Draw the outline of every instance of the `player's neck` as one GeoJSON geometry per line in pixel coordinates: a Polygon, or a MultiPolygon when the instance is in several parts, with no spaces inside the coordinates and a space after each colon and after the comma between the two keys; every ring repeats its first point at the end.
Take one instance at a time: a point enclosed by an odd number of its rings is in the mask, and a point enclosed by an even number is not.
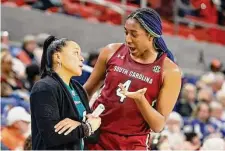
{"type": "Polygon", "coordinates": [[[144,53],[138,56],[131,56],[132,58],[133,59],[138,62],[146,64],[153,63],[156,59],[158,54],[158,50],[157,52],[153,47],[152,49],[148,49],[145,51],[144,52],[144,53]]]}

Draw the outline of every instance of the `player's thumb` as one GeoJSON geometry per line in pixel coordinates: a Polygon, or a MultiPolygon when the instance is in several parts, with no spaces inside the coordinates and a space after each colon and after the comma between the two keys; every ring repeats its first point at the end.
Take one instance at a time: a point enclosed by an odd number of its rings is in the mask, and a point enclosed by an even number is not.
{"type": "Polygon", "coordinates": [[[145,94],[147,90],[147,88],[143,88],[141,91],[142,94],[145,94]]]}

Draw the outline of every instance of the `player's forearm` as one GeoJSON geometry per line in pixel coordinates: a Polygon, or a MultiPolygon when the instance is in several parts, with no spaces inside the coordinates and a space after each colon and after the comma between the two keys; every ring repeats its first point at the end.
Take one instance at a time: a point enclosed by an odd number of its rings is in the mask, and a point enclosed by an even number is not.
{"type": "Polygon", "coordinates": [[[135,100],[135,101],[141,113],[145,120],[153,131],[155,132],[159,132],[163,130],[165,123],[165,117],[162,115],[156,110],[151,106],[145,97],[142,98],[137,100],[135,100]]]}

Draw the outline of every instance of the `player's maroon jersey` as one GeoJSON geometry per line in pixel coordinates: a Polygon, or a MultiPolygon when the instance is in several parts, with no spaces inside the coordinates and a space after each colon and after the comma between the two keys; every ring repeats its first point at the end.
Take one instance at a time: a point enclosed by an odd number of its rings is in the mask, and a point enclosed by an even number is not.
{"type": "Polygon", "coordinates": [[[92,109],[95,109],[101,102],[105,107],[105,111],[101,114],[102,122],[101,127],[101,131],[105,131],[122,135],[143,135],[149,133],[150,129],[148,125],[145,121],[135,102],[131,99],[126,97],[120,93],[121,89],[117,86],[121,83],[123,84],[125,88],[129,91],[136,91],[143,88],[147,88],[147,93],[146,91],[145,96],[151,105],[157,98],[159,94],[162,83],[162,74],[163,64],[166,54],[164,54],[153,63],[149,64],[142,64],[134,61],[131,57],[129,53],[129,48],[123,44],[114,54],[110,59],[107,64],[106,79],[105,77],[104,86],[98,98],[94,104],[92,109]]]}

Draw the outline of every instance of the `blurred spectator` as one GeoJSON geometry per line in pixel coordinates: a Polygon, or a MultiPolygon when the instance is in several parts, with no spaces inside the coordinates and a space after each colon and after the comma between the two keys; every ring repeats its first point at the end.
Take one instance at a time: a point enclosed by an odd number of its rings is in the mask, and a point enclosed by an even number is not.
{"type": "Polygon", "coordinates": [[[22,96],[24,95],[20,93],[22,92],[14,91],[13,90],[7,83],[3,82],[2,84],[1,82],[1,112],[2,116],[6,116],[4,115],[7,114],[8,110],[13,107],[16,106],[20,106],[24,107],[27,111],[30,111],[30,105],[28,101],[29,100],[29,96],[22,96]]]}
{"type": "Polygon", "coordinates": [[[174,5],[173,0],[161,0],[161,7],[157,9],[157,11],[160,15],[161,17],[166,18],[170,20],[172,20],[173,14],[173,7],[174,5]]]}
{"type": "Polygon", "coordinates": [[[202,77],[201,75],[200,82],[205,86],[202,88],[211,87],[214,81],[215,81],[215,77],[213,73],[208,73],[204,74],[202,77]]]}
{"type": "Polygon", "coordinates": [[[36,49],[37,45],[35,37],[32,35],[26,35],[23,40],[22,47],[22,48],[26,54],[30,61],[29,62],[30,65],[33,61],[33,63],[37,63],[36,56],[34,54],[34,50],[36,49]]]}
{"type": "MultiPolygon", "coordinates": [[[[18,78],[25,78],[25,65],[18,59],[14,57],[12,57],[12,70],[17,74],[18,78]]],[[[9,47],[4,44],[1,46],[1,52],[4,53],[10,53],[9,51],[9,47]]]]}
{"type": "Polygon", "coordinates": [[[38,64],[40,65],[41,64],[41,60],[43,49],[44,42],[47,37],[49,37],[49,34],[43,33],[39,34],[38,34],[36,38],[37,44],[38,47],[33,51],[35,52],[33,52],[36,58],[38,64]]]}
{"type": "Polygon", "coordinates": [[[1,34],[1,48],[4,48],[2,50],[6,49],[10,51],[8,52],[10,52],[13,57],[14,55],[14,57],[19,55],[19,52],[21,52],[21,48],[19,48],[9,45],[9,32],[7,31],[2,31],[1,34]]]}
{"type": "Polygon", "coordinates": [[[176,112],[172,112],[169,116],[167,120],[166,125],[168,132],[172,134],[176,133],[180,133],[182,128],[184,124],[184,122],[180,114],[176,112]]]}
{"type": "Polygon", "coordinates": [[[222,119],[225,120],[225,91],[223,90],[221,90],[217,92],[216,96],[217,100],[221,103],[223,108],[223,112],[222,119]]]}
{"type": "Polygon", "coordinates": [[[32,65],[27,66],[26,71],[27,78],[27,82],[26,82],[25,86],[30,92],[35,82],[40,79],[40,73],[39,66],[35,64],[30,64],[32,65]]]}
{"type": "Polygon", "coordinates": [[[206,103],[209,104],[213,101],[213,94],[212,90],[208,87],[204,88],[199,91],[197,98],[198,96],[198,101],[201,101],[206,103]]]}
{"type": "Polygon", "coordinates": [[[24,143],[27,137],[30,133],[30,129],[29,125],[31,120],[30,114],[27,113],[24,108],[20,107],[14,107],[8,112],[7,119],[7,126],[2,129],[2,140],[1,140],[4,145],[11,150],[22,150],[24,145],[24,143]]]}
{"type": "Polygon", "coordinates": [[[225,1],[223,0],[213,0],[213,2],[217,5],[218,15],[218,24],[221,25],[225,25],[225,1]]]}
{"type": "Polygon", "coordinates": [[[167,134],[160,133],[162,134],[156,133],[152,133],[151,136],[151,145],[150,143],[151,147],[151,150],[171,150],[171,147],[168,140],[167,134]]]}
{"type": "Polygon", "coordinates": [[[2,70],[1,78],[1,82],[4,82],[11,86],[12,89],[14,90],[18,89],[22,89],[23,88],[23,84],[22,81],[19,80],[16,75],[12,68],[13,67],[12,63],[12,59],[13,59],[9,52],[5,51],[1,53],[1,72],[2,70]]]}
{"type": "Polygon", "coordinates": [[[198,135],[194,132],[189,132],[191,133],[185,133],[186,139],[186,143],[191,143],[189,145],[191,146],[192,150],[198,150],[201,146],[201,141],[198,135]]]}
{"type": "Polygon", "coordinates": [[[218,120],[222,120],[223,108],[222,104],[220,102],[214,101],[210,103],[211,115],[212,118],[214,118],[218,120]]]}
{"type": "Polygon", "coordinates": [[[172,150],[170,145],[169,142],[168,138],[164,138],[159,144],[158,143],[157,150],[162,150],[160,151],[167,150],[172,150]]]}
{"type": "Polygon", "coordinates": [[[193,114],[193,119],[192,119],[188,122],[184,128],[184,131],[187,133],[194,132],[198,134],[198,135],[201,139],[202,140],[207,136],[212,133],[215,133],[217,129],[217,126],[209,120],[210,116],[210,109],[208,104],[204,102],[200,102],[197,106],[193,114]]]}
{"type": "Polygon", "coordinates": [[[175,111],[181,114],[181,116],[186,117],[192,116],[191,115],[193,110],[195,109],[197,100],[196,99],[196,94],[197,94],[196,90],[196,86],[192,84],[188,83],[184,84],[181,94],[181,101],[180,99],[175,107],[175,111]]]}
{"type": "Polygon", "coordinates": [[[225,84],[224,75],[225,74],[223,74],[219,72],[214,74],[215,78],[213,83],[212,86],[213,92],[215,93],[220,90],[221,90],[224,84],[225,84]]]}
{"type": "MultiPolygon", "coordinates": [[[[1,93],[1,97],[5,97],[9,98],[12,97],[16,100],[12,101],[14,102],[14,105],[19,103],[20,105],[22,102],[22,106],[24,106],[28,107],[27,103],[24,103],[24,100],[27,101],[29,100],[29,94],[27,90],[25,89],[23,81],[18,78],[16,74],[12,69],[12,56],[6,51],[5,51],[1,53],[1,72],[2,70],[1,77],[1,86],[2,90],[1,93]]],[[[5,103],[7,104],[7,100],[6,102],[2,101],[1,104],[2,106],[4,102],[5,103]]]]}
{"type": "Polygon", "coordinates": [[[205,140],[201,149],[200,149],[201,151],[210,150],[225,150],[225,143],[223,139],[221,138],[210,138],[206,140],[205,140]]]}
{"type": "MultiPolygon", "coordinates": [[[[94,52],[90,53],[89,57],[86,62],[83,63],[89,66],[94,67],[99,55],[99,53],[97,52],[94,52]]],[[[89,77],[91,73],[83,70],[82,75],[79,77],[73,77],[73,79],[77,80],[79,83],[83,85],[87,80],[89,77]]]]}
{"type": "Polygon", "coordinates": [[[61,6],[61,0],[37,0],[36,2],[32,4],[32,7],[38,9],[42,10],[46,10],[52,7],[58,6],[56,7],[61,6]]]}
{"type": "Polygon", "coordinates": [[[2,31],[1,34],[1,43],[7,45],[8,47],[9,41],[9,35],[8,31],[2,31]]]}
{"type": "Polygon", "coordinates": [[[24,150],[32,150],[32,139],[31,135],[29,135],[26,140],[24,146],[24,150]]]}
{"type": "Polygon", "coordinates": [[[215,124],[216,124],[221,134],[225,137],[225,120],[223,120],[223,107],[221,103],[216,101],[212,102],[210,105],[211,113],[210,120],[215,124]]]}
{"type": "Polygon", "coordinates": [[[222,64],[220,60],[216,59],[214,59],[213,61],[212,59],[210,66],[210,70],[213,72],[220,72],[222,68],[222,64]]]}
{"type": "Polygon", "coordinates": [[[184,143],[185,138],[183,133],[181,129],[183,125],[183,121],[182,116],[175,112],[172,112],[169,116],[166,123],[166,128],[162,133],[162,135],[166,135],[168,138],[168,143],[170,144],[170,148],[174,150],[178,150],[183,148],[182,144],[184,143]]]}
{"type": "Polygon", "coordinates": [[[190,2],[194,8],[198,9],[200,13],[201,19],[206,22],[211,23],[217,24],[218,19],[217,14],[217,10],[215,4],[214,6],[213,0],[190,0],[190,2]]]}

